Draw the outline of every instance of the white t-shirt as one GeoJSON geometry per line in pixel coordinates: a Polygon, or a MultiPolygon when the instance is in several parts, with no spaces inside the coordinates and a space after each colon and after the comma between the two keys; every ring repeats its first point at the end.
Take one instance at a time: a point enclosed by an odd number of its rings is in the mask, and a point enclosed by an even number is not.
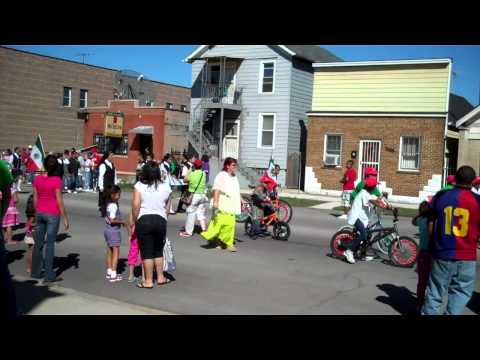
{"type": "Polygon", "coordinates": [[[110,203],[107,207],[107,211],[109,219],[114,220],[115,220],[117,216],[117,212],[118,208],[117,204],[113,203],[110,203]]]}
{"type": "Polygon", "coordinates": [[[349,225],[354,225],[358,218],[367,228],[369,220],[368,214],[372,208],[370,201],[376,199],[376,197],[368,192],[364,189],[362,189],[355,198],[353,202],[352,207],[348,214],[347,220],[349,225]]]}
{"type": "Polygon", "coordinates": [[[216,177],[214,181],[213,190],[217,190],[221,192],[219,199],[219,210],[229,214],[239,215],[241,212],[240,185],[237,177],[229,175],[226,171],[221,171],[216,177]]]}
{"type": "Polygon", "coordinates": [[[140,210],[138,218],[144,215],[159,215],[166,219],[167,219],[166,208],[166,204],[169,197],[172,191],[168,182],[158,183],[157,188],[153,185],[149,186],[140,182],[137,182],[134,187],[141,195],[141,201],[140,210]]]}

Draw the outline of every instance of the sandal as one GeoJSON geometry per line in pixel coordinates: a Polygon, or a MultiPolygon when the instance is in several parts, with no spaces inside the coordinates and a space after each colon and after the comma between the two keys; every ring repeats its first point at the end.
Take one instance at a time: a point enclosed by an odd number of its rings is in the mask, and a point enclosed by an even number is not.
{"type": "Polygon", "coordinates": [[[179,236],[185,238],[189,238],[193,236],[193,234],[190,234],[186,232],[181,232],[180,231],[179,236]]]}
{"type": "Polygon", "coordinates": [[[157,281],[157,285],[160,286],[165,285],[171,282],[171,280],[167,278],[166,277],[166,281],[165,282],[161,282],[161,283],[157,281]]]}
{"type": "Polygon", "coordinates": [[[153,289],[154,288],[153,284],[151,287],[144,286],[143,282],[140,282],[136,284],[137,288],[149,289],[153,289]]]}

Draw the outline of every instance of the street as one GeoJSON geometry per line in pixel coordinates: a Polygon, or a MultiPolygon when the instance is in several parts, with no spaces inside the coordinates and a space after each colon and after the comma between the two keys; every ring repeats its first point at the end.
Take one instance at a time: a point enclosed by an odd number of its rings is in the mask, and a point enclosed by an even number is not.
{"type": "MultiPolygon", "coordinates": [[[[278,314],[301,315],[313,314],[332,315],[409,314],[414,310],[417,275],[413,269],[397,268],[377,260],[350,265],[343,261],[329,257],[331,235],[345,222],[330,215],[330,211],[295,207],[291,226],[292,234],[288,242],[276,241],[269,237],[252,240],[244,235],[242,223],[237,226],[237,243],[238,253],[203,248],[206,242],[197,235],[189,239],[180,238],[177,234],[185,221],[185,214],[170,216],[168,223],[168,235],[174,246],[177,268],[173,275],[177,281],[151,290],[139,289],[126,281],[128,268],[126,262],[129,245],[127,233],[123,233],[119,269],[125,280],[112,284],[105,280],[105,241],[103,237],[104,222],[97,210],[97,193],[76,194],[64,194],[65,204],[70,219],[71,227],[67,235],[61,226],[56,247],[56,262],[63,281],[58,285],[93,295],[176,314],[278,314]]],[[[8,246],[11,272],[15,275],[25,277],[25,244],[21,241],[18,245],[8,246]]],[[[399,225],[400,235],[413,236],[418,230],[410,224],[410,218],[401,218],[399,225]]],[[[480,283],[477,279],[475,295],[465,314],[479,314],[480,283]]],[[[124,218],[130,210],[131,193],[123,191],[120,206],[124,218]]],[[[28,194],[20,194],[20,210],[22,223],[25,219],[24,208],[28,194]]],[[[15,231],[17,238],[23,238],[23,228],[15,231]]],[[[391,219],[386,218],[386,224],[391,223],[391,219]]],[[[19,297],[19,302],[28,301],[19,297]]]]}

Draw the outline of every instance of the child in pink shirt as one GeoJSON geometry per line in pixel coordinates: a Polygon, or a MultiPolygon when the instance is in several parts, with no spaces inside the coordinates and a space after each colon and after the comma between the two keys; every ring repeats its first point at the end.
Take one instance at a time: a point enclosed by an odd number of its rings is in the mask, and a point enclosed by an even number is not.
{"type": "Polygon", "coordinates": [[[130,227],[128,227],[130,239],[130,247],[128,255],[128,261],[129,271],[128,282],[131,283],[135,281],[134,270],[136,266],[142,264],[142,283],[145,281],[144,276],[143,263],[143,259],[140,252],[137,235],[136,236],[135,226],[133,220],[132,214],[130,212],[129,223],[130,227]]]}

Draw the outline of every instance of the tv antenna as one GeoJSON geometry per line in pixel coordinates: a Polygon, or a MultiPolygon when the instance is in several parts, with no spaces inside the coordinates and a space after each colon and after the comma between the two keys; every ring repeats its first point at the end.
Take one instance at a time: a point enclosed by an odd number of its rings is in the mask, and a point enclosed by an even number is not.
{"type": "Polygon", "coordinates": [[[76,56],[78,56],[82,57],[82,63],[85,64],[85,59],[86,57],[94,55],[93,53],[77,53],[76,56]]]}

